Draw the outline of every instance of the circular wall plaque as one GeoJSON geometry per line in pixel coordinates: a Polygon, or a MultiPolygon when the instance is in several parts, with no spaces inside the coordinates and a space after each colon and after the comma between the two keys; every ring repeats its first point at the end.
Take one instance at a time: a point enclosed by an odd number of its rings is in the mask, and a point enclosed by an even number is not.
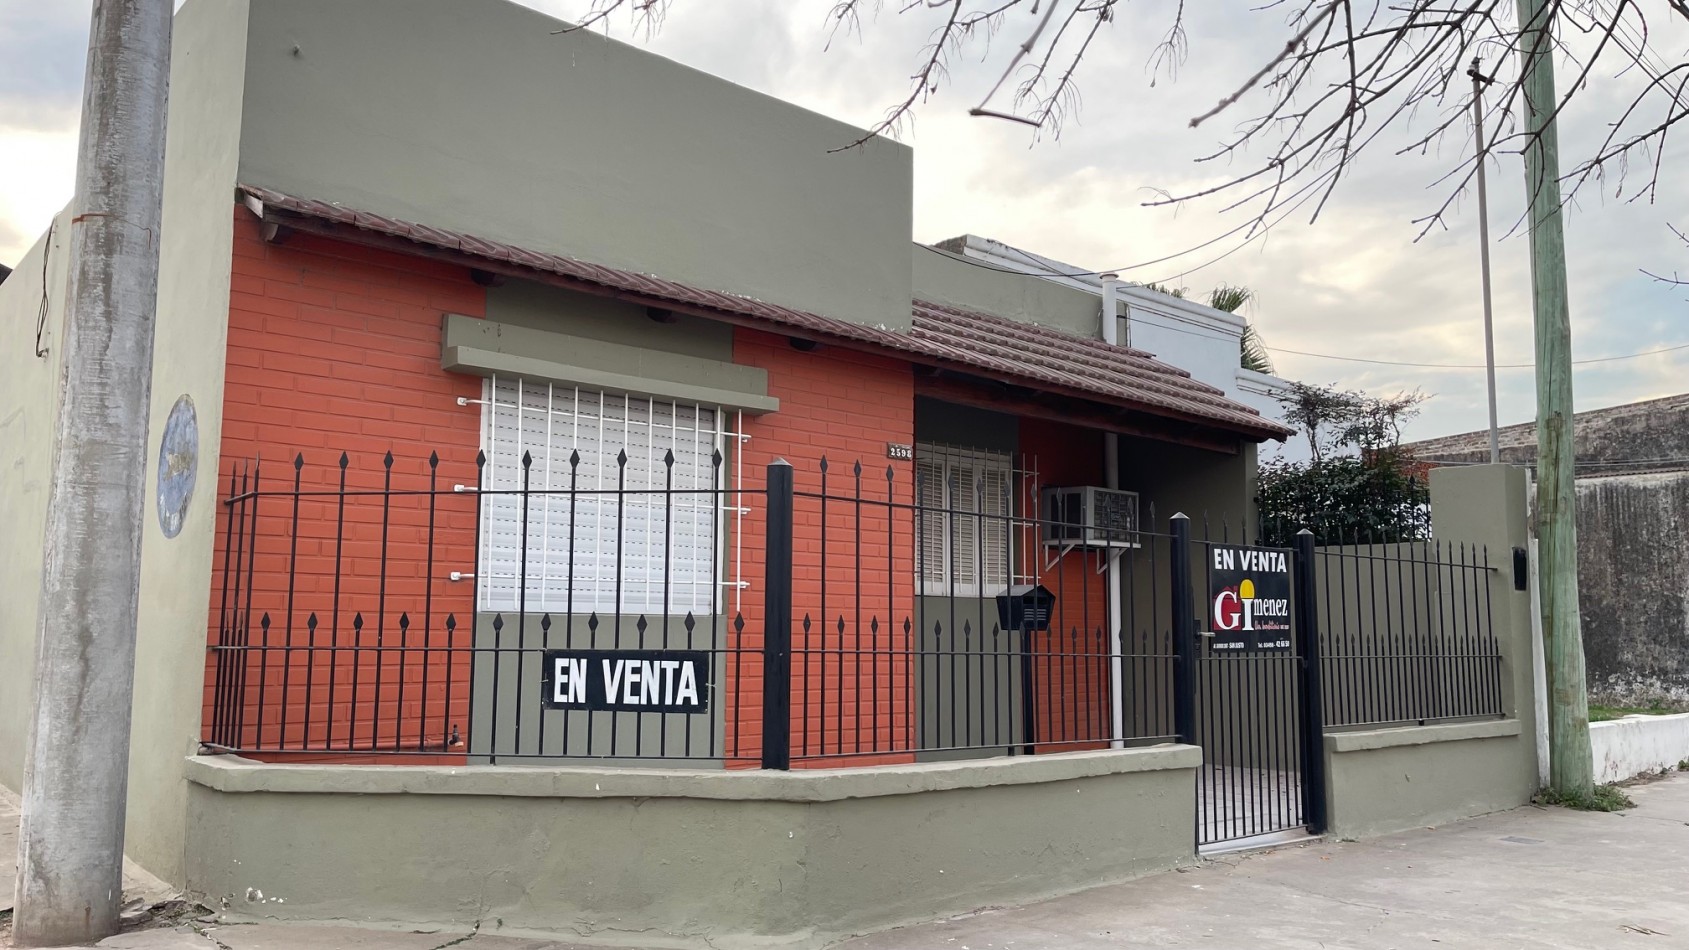
{"type": "Polygon", "coordinates": [[[176,400],[167,419],[160,445],[157,472],[157,506],[159,523],[165,537],[174,538],[180,533],[191,502],[195,486],[198,457],[198,436],[196,412],[192,399],[185,393],[176,400]]]}

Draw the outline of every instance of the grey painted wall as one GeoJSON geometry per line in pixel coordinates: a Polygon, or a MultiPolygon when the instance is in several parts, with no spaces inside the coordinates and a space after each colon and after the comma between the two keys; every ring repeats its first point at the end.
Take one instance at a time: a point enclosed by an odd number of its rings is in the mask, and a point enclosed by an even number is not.
{"type": "Polygon", "coordinates": [[[630,612],[618,621],[614,615],[599,616],[595,632],[592,615],[554,615],[549,633],[540,626],[540,616],[530,615],[524,626],[515,615],[504,619],[507,626],[495,632],[492,614],[478,614],[475,635],[476,655],[473,661],[471,713],[467,737],[471,764],[485,764],[500,755],[504,764],[543,765],[581,765],[583,756],[650,765],[655,758],[668,767],[722,768],[719,758],[739,751],[725,749],[724,713],[734,707],[735,697],[728,688],[739,685],[738,709],[761,709],[760,681],[735,683],[727,677],[728,654],[721,652],[732,647],[733,636],[727,616],[700,616],[689,632],[683,616],[650,616],[645,634],[636,630],[637,616],[630,612]],[[706,714],[646,714],[551,710],[543,708],[543,651],[547,649],[699,650],[715,652],[706,714]]]}
{"type": "Polygon", "coordinates": [[[1019,417],[1005,413],[951,403],[936,399],[917,396],[915,402],[915,438],[919,441],[961,448],[1015,453],[1019,451],[1019,417]]]}
{"type": "Polygon", "coordinates": [[[178,536],[167,539],[158,527],[156,492],[148,490],[143,542],[126,851],[135,860],[167,881],[181,882],[187,789],[180,756],[197,748],[200,733],[214,535],[235,208],[231,204],[237,159],[247,9],[245,0],[189,0],[175,16],[165,174],[156,347],[146,477],[153,486],[165,419],[178,396],[187,393],[197,405],[200,444],[195,495],[178,536]]]}
{"type": "Polygon", "coordinates": [[[487,290],[486,317],[490,321],[711,360],[731,362],[733,357],[733,326],[684,314],[674,314],[672,323],[658,323],[647,316],[645,308],[614,299],[573,292],[530,281],[512,280],[487,290]]]}
{"type": "Polygon", "coordinates": [[[923,748],[968,747],[969,751],[946,751],[923,755],[924,761],[1014,753],[1025,735],[1022,685],[1026,664],[1021,657],[1022,634],[1001,629],[995,599],[920,597],[917,602],[917,650],[915,678],[918,741],[923,748]]]}
{"type": "Polygon", "coordinates": [[[873,325],[906,327],[909,321],[912,164],[910,148],[884,139],[831,155],[860,136],[859,130],[591,32],[554,35],[561,22],[504,0],[255,0],[252,8],[240,170],[241,181],[511,243],[873,325]]]}
{"type": "Polygon", "coordinates": [[[1036,277],[1012,273],[935,248],[917,244],[912,247],[913,288],[916,299],[993,314],[1013,320],[1052,327],[1078,336],[1100,338],[1100,302],[1095,294],[1036,277]]]}
{"type": "Polygon", "coordinates": [[[1225,526],[1229,524],[1233,541],[1238,539],[1240,525],[1254,525],[1257,445],[1245,442],[1237,453],[1221,453],[1177,444],[1123,436],[1120,440],[1120,487],[1139,493],[1145,529],[1166,533],[1170,516],[1182,512],[1192,519],[1192,537],[1202,539],[1205,515],[1214,538],[1218,541],[1225,526]],[[1158,524],[1149,523],[1150,507],[1153,503],[1158,524]]]}

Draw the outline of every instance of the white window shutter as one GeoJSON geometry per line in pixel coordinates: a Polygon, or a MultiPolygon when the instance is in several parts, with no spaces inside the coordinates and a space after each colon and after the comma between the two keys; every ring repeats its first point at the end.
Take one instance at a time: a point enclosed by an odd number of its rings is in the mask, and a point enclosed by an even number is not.
{"type": "Polygon", "coordinates": [[[1014,514],[1014,471],[1010,455],[921,444],[916,446],[916,474],[919,482],[918,503],[921,509],[920,582],[923,593],[930,596],[992,596],[1011,581],[1011,519],[1014,514]]]}
{"type": "Polygon", "coordinates": [[[485,468],[479,599],[483,611],[575,612],[702,613],[714,609],[717,586],[718,453],[721,435],[717,410],[500,377],[484,384],[483,443],[489,459],[485,468]],[[526,547],[523,543],[523,453],[529,453],[526,547]]]}

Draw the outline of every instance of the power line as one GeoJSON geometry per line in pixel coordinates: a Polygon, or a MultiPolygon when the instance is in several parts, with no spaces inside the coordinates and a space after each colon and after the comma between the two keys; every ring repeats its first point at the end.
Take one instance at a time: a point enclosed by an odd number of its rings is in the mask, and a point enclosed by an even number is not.
{"type": "MultiPolygon", "coordinates": [[[[1325,354],[1268,346],[1270,351],[1338,361],[1419,368],[1462,369],[1480,370],[1487,368],[1482,364],[1463,364],[1427,363],[1385,360],[1325,354]]],[[[1689,344],[1681,344],[1634,353],[1572,361],[1572,365],[1585,365],[1619,361],[1689,349],[1689,344]]],[[[1513,364],[1497,364],[1496,369],[1534,369],[1534,363],[1517,363],[1513,364]]]]}
{"type": "MultiPolygon", "coordinates": [[[[1028,264],[1047,268],[1046,273],[1034,273],[1015,268],[999,266],[962,254],[952,253],[929,245],[919,244],[924,248],[984,269],[1017,276],[1038,278],[1095,276],[1118,271],[1068,272],[1056,271],[1017,248],[1004,245],[1028,258],[1028,264]]],[[[1265,349],[1274,352],[1337,361],[1414,368],[1477,370],[1487,369],[1484,364],[1449,364],[1386,360],[1319,353],[1267,345],[1265,349]]],[[[1633,353],[1571,361],[1574,366],[1621,361],[1689,349],[1689,343],[1633,353]]],[[[1210,339],[1215,338],[1210,334],[1133,316],[1129,318],[1133,324],[1139,324],[1210,339]]],[[[1496,364],[1496,369],[1533,369],[1534,363],[1496,364]]]]}

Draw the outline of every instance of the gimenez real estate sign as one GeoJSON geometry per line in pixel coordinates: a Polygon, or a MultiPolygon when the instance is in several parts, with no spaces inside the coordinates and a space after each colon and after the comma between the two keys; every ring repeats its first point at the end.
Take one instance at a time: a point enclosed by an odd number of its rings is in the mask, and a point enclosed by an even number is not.
{"type": "Polygon", "coordinates": [[[1216,544],[1210,546],[1209,587],[1210,650],[1219,653],[1244,652],[1288,652],[1292,647],[1291,583],[1289,550],[1216,544]]]}
{"type": "Polygon", "coordinates": [[[551,650],[544,653],[543,694],[545,706],[551,709],[667,713],[707,713],[710,688],[710,654],[703,651],[601,650],[551,650]]]}

